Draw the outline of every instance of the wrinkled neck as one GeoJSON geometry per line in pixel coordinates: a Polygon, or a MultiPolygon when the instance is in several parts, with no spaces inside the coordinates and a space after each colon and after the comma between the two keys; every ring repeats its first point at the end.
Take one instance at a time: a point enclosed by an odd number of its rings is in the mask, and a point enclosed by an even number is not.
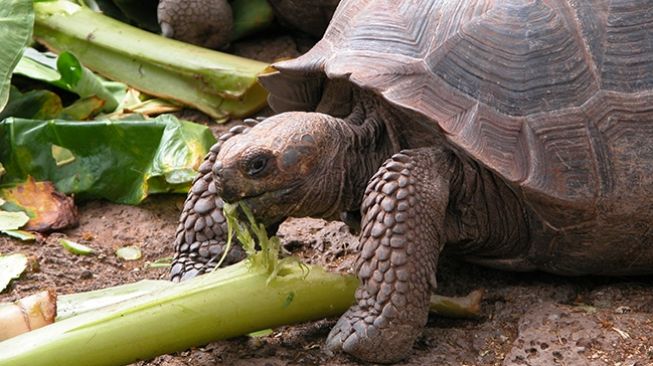
{"type": "Polygon", "coordinates": [[[384,103],[374,96],[362,93],[355,98],[357,99],[351,112],[347,117],[337,120],[339,141],[341,142],[337,150],[337,155],[330,164],[325,165],[333,176],[334,187],[327,189],[332,195],[329,206],[320,216],[327,219],[338,219],[341,212],[358,212],[366,188],[369,181],[385,160],[401,149],[401,145],[394,127],[398,125],[395,120],[396,116],[384,103]]]}
{"type": "Polygon", "coordinates": [[[332,220],[338,220],[343,212],[358,212],[368,182],[385,160],[401,149],[400,139],[394,128],[399,125],[396,114],[380,97],[352,86],[348,80],[328,80],[321,101],[314,111],[327,120],[329,141],[334,144],[322,151],[320,169],[310,178],[302,180],[305,185],[301,190],[306,193],[293,209],[295,215],[316,217],[332,220]]]}

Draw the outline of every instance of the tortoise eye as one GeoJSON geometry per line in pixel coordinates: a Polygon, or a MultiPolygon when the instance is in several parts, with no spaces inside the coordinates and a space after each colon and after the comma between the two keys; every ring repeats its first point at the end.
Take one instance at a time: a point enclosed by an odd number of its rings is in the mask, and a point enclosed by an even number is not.
{"type": "Polygon", "coordinates": [[[264,171],[268,164],[268,156],[260,155],[253,158],[247,163],[246,172],[249,176],[253,177],[259,174],[264,171]]]}

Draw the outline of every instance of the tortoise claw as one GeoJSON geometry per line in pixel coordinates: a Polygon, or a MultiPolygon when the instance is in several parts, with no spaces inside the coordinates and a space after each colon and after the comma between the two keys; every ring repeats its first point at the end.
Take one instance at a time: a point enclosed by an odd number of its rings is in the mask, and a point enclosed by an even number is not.
{"type": "Polygon", "coordinates": [[[256,116],[258,117],[250,118],[246,118],[243,120],[243,124],[249,127],[252,127],[260,122],[264,121],[264,120],[269,117],[260,116],[256,116]]]}
{"type": "Polygon", "coordinates": [[[327,352],[332,355],[341,350],[357,358],[368,362],[381,363],[394,363],[406,358],[409,354],[417,334],[422,331],[420,327],[399,324],[388,327],[387,320],[383,315],[373,316],[362,310],[359,306],[354,306],[341,317],[333,328],[328,337],[326,344],[327,352]]]}

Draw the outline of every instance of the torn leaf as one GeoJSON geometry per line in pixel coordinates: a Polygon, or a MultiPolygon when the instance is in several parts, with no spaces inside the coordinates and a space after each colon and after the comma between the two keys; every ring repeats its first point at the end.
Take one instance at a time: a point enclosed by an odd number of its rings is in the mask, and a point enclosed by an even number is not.
{"type": "MultiPolygon", "coordinates": [[[[42,232],[49,232],[78,225],[78,217],[76,208],[73,199],[55,190],[54,185],[50,182],[36,182],[30,178],[24,183],[20,183],[13,187],[0,190],[0,196],[10,203],[14,204],[26,212],[27,212],[31,219],[23,229],[28,230],[42,232]]],[[[17,229],[17,227],[10,229],[17,229]]]]}
{"type": "Polygon", "coordinates": [[[26,224],[29,221],[30,217],[23,212],[17,211],[19,212],[14,212],[0,211],[0,231],[10,230],[14,230],[19,228],[26,224]]]}
{"type": "Polygon", "coordinates": [[[26,270],[28,262],[27,258],[24,254],[18,253],[5,256],[0,256],[0,293],[5,289],[12,279],[16,279],[26,270]]]}
{"type": "Polygon", "coordinates": [[[3,178],[3,184],[23,182],[29,174],[39,181],[51,181],[61,193],[75,194],[75,199],[93,199],[102,198],[121,203],[137,204],[150,194],[166,192],[187,192],[205,155],[215,140],[208,127],[193,123],[181,121],[170,115],[163,115],[151,120],[137,121],[114,121],[108,120],[79,123],[71,121],[51,120],[29,120],[10,118],[0,122],[0,158],[8,172],[3,178]],[[73,162],[60,166],[56,165],[50,148],[52,144],[69,149],[76,158],[73,162]]]}
{"type": "Polygon", "coordinates": [[[9,236],[17,239],[23,241],[33,241],[37,239],[37,236],[33,233],[28,231],[22,230],[4,230],[3,233],[9,236]]]}

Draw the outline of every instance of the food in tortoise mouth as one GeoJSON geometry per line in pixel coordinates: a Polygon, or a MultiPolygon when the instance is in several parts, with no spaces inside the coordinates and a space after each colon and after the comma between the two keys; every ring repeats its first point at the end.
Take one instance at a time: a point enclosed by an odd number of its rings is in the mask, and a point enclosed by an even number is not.
{"type": "MultiPolygon", "coordinates": [[[[273,227],[288,217],[320,217],[332,220],[361,217],[360,252],[354,269],[361,281],[354,305],[340,319],[326,340],[329,350],[342,350],[362,360],[393,363],[408,356],[427,319],[429,295],[436,285],[436,264],[443,248],[470,261],[505,270],[526,271],[540,270],[561,275],[632,275],[653,273],[653,50],[653,16],[646,1],[615,0],[611,2],[458,0],[454,1],[400,1],[347,0],[340,4],[322,40],[301,58],[275,64],[276,71],[259,79],[270,92],[269,103],[278,114],[262,121],[233,129],[210,151],[183,209],[175,243],[176,253],[171,274],[176,281],[212,268],[224,248],[224,221],[219,210],[223,202],[245,201],[254,211],[257,218],[273,227]]],[[[227,262],[242,259],[242,251],[235,251],[227,262]]]]}

